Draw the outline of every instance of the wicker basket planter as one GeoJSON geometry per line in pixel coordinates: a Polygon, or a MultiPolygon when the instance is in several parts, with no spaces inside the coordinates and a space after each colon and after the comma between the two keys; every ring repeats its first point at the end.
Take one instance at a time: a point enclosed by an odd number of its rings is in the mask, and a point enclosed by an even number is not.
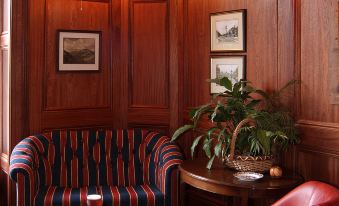
{"type": "Polygon", "coordinates": [[[235,129],[232,135],[231,143],[230,148],[230,154],[223,159],[225,165],[230,168],[234,169],[238,171],[247,172],[249,171],[254,172],[260,172],[262,173],[268,171],[271,167],[273,163],[273,157],[271,156],[255,156],[257,157],[242,155],[235,155],[235,143],[241,128],[245,125],[247,124],[251,124],[254,126],[256,125],[254,120],[250,118],[246,118],[239,123],[235,129]]]}

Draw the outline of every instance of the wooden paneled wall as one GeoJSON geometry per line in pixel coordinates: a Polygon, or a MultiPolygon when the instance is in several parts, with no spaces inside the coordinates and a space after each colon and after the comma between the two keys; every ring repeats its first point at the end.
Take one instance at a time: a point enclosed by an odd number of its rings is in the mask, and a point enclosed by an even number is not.
{"type": "Polygon", "coordinates": [[[29,129],[30,133],[40,132],[46,129],[84,127],[139,127],[154,128],[166,132],[178,126],[178,97],[179,59],[182,58],[178,37],[181,33],[180,23],[182,8],[180,4],[181,0],[171,1],[160,0],[144,1],[135,0],[125,1],[83,1],[81,10],[81,2],[76,0],[62,0],[58,1],[40,0],[31,0],[29,4],[28,52],[28,67],[30,72],[28,76],[29,100],[29,129]],[[100,72],[57,72],[56,67],[56,33],[58,29],[79,30],[91,30],[102,31],[102,65],[100,72]]]}
{"type": "MultiPolygon", "coordinates": [[[[87,0],[82,2],[77,0],[34,0],[30,1],[12,0],[12,15],[13,31],[11,35],[13,41],[11,45],[13,55],[11,57],[11,110],[6,110],[11,116],[10,127],[6,125],[0,128],[10,128],[10,134],[0,142],[0,154],[3,154],[0,178],[1,186],[10,182],[7,175],[8,169],[8,156],[12,148],[25,136],[51,129],[64,128],[103,127],[125,128],[130,127],[141,127],[159,130],[167,133],[177,128],[182,118],[180,110],[183,101],[178,99],[183,95],[181,88],[183,63],[183,0],[152,0],[148,1],[130,0],[113,1],[103,0],[87,0]],[[102,31],[102,66],[99,72],[57,72],[56,67],[56,35],[58,29],[79,30],[91,30],[102,31]]],[[[1,189],[0,202],[8,206],[11,202],[15,203],[15,184],[8,184],[8,187],[1,189]]],[[[1,57],[3,57],[6,47],[1,44],[1,57]]],[[[3,65],[7,65],[9,59],[4,59],[3,65]]],[[[0,0],[1,5],[8,0],[0,0]]],[[[2,39],[1,43],[7,42],[2,39]]]]}
{"type": "MultiPolygon", "coordinates": [[[[11,140],[2,138],[1,152],[8,155],[15,142],[21,139],[17,136],[41,132],[46,129],[84,127],[114,127],[118,128],[135,127],[151,128],[170,133],[187,119],[187,111],[192,107],[207,102],[210,98],[208,82],[204,81],[210,77],[210,14],[230,10],[247,9],[247,50],[241,53],[220,53],[216,56],[235,55],[246,55],[247,78],[256,86],[269,91],[275,90],[293,78],[301,80],[301,84],[295,88],[294,97],[285,100],[295,112],[300,127],[303,141],[285,160],[286,166],[296,169],[307,179],[317,179],[338,185],[339,112],[338,105],[330,105],[328,85],[330,60],[336,58],[337,53],[331,52],[338,42],[338,0],[255,0],[115,0],[107,1],[89,0],[81,2],[77,0],[30,0],[26,4],[19,0],[13,0],[15,27],[12,36],[15,40],[12,45],[17,55],[11,57],[13,71],[15,75],[11,77],[12,83],[12,93],[21,95],[12,95],[12,122],[19,127],[21,131],[16,130],[14,125],[11,129],[12,133],[11,140]],[[100,72],[56,72],[56,33],[57,29],[84,30],[102,30],[102,67],[100,72]]],[[[188,155],[192,137],[180,140],[181,146],[188,155]]],[[[2,46],[0,58],[6,56],[5,47],[2,46]]]]}
{"type": "MultiPolygon", "coordinates": [[[[246,74],[247,80],[251,81],[254,86],[270,91],[275,90],[294,78],[294,0],[282,0],[278,1],[270,0],[260,0],[256,1],[244,0],[213,0],[209,1],[199,0],[188,0],[185,18],[186,29],[185,34],[185,84],[185,104],[184,108],[186,119],[189,108],[208,102],[211,97],[209,90],[209,83],[205,80],[210,78],[210,56],[223,56],[242,55],[246,56],[246,74]],[[240,9],[246,9],[247,15],[247,48],[245,52],[237,53],[219,53],[215,54],[210,52],[210,14],[225,11],[238,10],[240,9]]],[[[183,144],[188,148],[191,143],[191,139],[189,137],[183,144]]]]}
{"type": "MultiPolygon", "coordinates": [[[[187,115],[190,108],[199,105],[204,104],[210,100],[209,83],[205,80],[210,78],[210,61],[211,55],[216,56],[223,56],[242,55],[246,56],[246,74],[247,80],[251,81],[254,86],[270,91],[275,90],[294,78],[294,22],[294,11],[295,5],[293,0],[258,0],[254,1],[250,0],[212,0],[208,1],[202,0],[187,0],[186,7],[185,23],[186,27],[185,36],[185,73],[184,90],[185,96],[184,112],[185,121],[189,121],[187,115]],[[245,52],[237,53],[219,53],[215,54],[210,52],[210,14],[220,12],[235,10],[246,9],[247,15],[247,37],[246,41],[247,47],[245,52]]],[[[205,205],[214,205],[227,204],[227,199],[220,197],[215,197],[217,203],[210,200],[210,195],[202,192],[192,190],[191,195],[194,196],[198,195],[200,198],[188,197],[193,203],[205,205]]],[[[187,135],[184,139],[180,140],[180,144],[185,148],[186,157],[190,157],[190,146],[194,137],[187,135]]],[[[204,156],[203,151],[197,151],[197,156],[204,156]]],[[[286,98],[287,105],[290,100],[286,98]]]]}
{"type": "MultiPolygon", "coordinates": [[[[213,13],[231,10],[247,9],[247,52],[239,54],[247,56],[246,77],[257,87],[270,91],[277,89],[293,78],[301,81],[296,87],[293,95],[283,100],[294,111],[301,134],[302,143],[293,150],[289,151],[282,163],[291,169],[295,169],[304,176],[306,180],[314,179],[324,181],[338,186],[339,169],[339,106],[330,103],[330,66],[336,63],[339,56],[335,49],[338,45],[338,0],[323,1],[319,0],[279,0],[275,1],[261,0],[257,1],[235,0],[215,0],[207,1],[187,0],[185,25],[187,25],[185,33],[185,104],[184,109],[186,121],[189,108],[208,102],[210,98],[208,83],[204,81],[209,78],[210,72],[209,64],[210,54],[209,15],[213,13]]],[[[188,158],[192,137],[188,137],[181,142],[188,158]]],[[[223,53],[219,56],[234,55],[234,53],[223,53]]]]}
{"type": "Polygon", "coordinates": [[[28,51],[27,55],[28,77],[29,133],[38,133],[48,129],[70,127],[99,126],[107,126],[112,125],[113,116],[112,111],[112,87],[111,46],[111,8],[108,3],[103,3],[84,1],[81,7],[81,2],[74,0],[62,0],[58,1],[42,0],[31,0],[28,6],[28,51]],[[58,72],[56,68],[56,59],[57,29],[74,30],[93,30],[102,32],[101,65],[100,72],[58,72]]]}
{"type": "MultiPolygon", "coordinates": [[[[339,53],[334,49],[338,48],[339,14],[338,15],[339,4],[339,0],[330,0],[326,1],[316,0],[309,1],[305,0],[298,0],[296,8],[297,13],[296,18],[297,29],[296,34],[297,39],[296,44],[296,76],[301,82],[300,86],[297,91],[297,95],[299,99],[297,106],[298,122],[301,131],[302,143],[296,148],[296,169],[307,179],[315,179],[327,182],[339,186],[339,104],[331,104],[330,98],[331,94],[330,92],[331,78],[337,74],[333,71],[339,71],[338,65],[339,53]]],[[[337,77],[336,87],[339,86],[338,75],[337,77]]]]}
{"type": "MultiPolygon", "coordinates": [[[[157,129],[166,133],[173,130],[178,126],[179,116],[179,79],[182,71],[183,51],[180,41],[182,41],[183,29],[182,19],[183,17],[183,0],[177,0],[173,1],[167,0],[153,0],[149,1],[131,0],[129,3],[128,11],[129,41],[127,42],[129,50],[128,69],[128,97],[126,105],[128,105],[127,114],[128,127],[147,127],[157,129]]],[[[128,8],[123,8],[126,12],[128,8]]]]}

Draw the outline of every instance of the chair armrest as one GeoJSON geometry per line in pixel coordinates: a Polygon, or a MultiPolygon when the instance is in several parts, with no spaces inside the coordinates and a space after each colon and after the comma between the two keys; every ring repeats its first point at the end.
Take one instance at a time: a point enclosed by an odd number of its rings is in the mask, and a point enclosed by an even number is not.
{"type": "Polygon", "coordinates": [[[157,174],[158,178],[157,185],[160,190],[165,196],[165,206],[172,206],[177,205],[178,201],[178,186],[179,180],[178,165],[182,163],[183,159],[182,153],[176,144],[169,142],[167,142],[160,146],[157,174]]]}
{"type": "Polygon", "coordinates": [[[32,205],[34,196],[36,192],[35,181],[36,173],[36,169],[38,166],[39,157],[38,159],[39,152],[38,154],[39,149],[35,143],[37,141],[39,141],[37,137],[32,136],[24,139],[20,142],[16,146],[12,152],[10,159],[10,164],[9,175],[12,180],[17,183],[17,205],[21,205],[28,206],[32,205]]]}

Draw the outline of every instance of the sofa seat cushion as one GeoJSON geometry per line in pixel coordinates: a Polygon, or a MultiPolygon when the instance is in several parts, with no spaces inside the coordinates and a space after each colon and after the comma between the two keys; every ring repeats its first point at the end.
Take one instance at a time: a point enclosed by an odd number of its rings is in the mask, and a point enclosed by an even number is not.
{"type": "Polygon", "coordinates": [[[86,196],[89,194],[102,194],[103,198],[103,205],[116,206],[153,206],[164,205],[164,196],[155,186],[145,185],[139,185],[135,186],[120,187],[112,186],[105,186],[99,187],[93,186],[78,188],[56,187],[55,186],[40,188],[35,197],[34,205],[39,206],[82,206],[86,206],[86,196]]]}

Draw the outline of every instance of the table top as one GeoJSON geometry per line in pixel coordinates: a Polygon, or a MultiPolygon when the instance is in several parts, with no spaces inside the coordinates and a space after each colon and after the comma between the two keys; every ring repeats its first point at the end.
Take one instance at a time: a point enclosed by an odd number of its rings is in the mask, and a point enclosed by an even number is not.
{"type": "Polygon", "coordinates": [[[254,190],[262,190],[289,189],[295,187],[303,182],[303,178],[299,175],[295,173],[283,171],[283,176],[279,178],[272,177],[268,174],[264,174],[264,178],[254,181],[250,182],[246,181],[240,181],[232,175],[238,171],[232,170],[227,168],[221,164],[215,164],[210,170],[206,168],[207,159],[195,159],[193,160],[186,160],[179,166],[180,172],[184,175],[188,176],[197,180],[203,181],[207,183],[217,184],[221,186],[225,186],[254,190]]]}

